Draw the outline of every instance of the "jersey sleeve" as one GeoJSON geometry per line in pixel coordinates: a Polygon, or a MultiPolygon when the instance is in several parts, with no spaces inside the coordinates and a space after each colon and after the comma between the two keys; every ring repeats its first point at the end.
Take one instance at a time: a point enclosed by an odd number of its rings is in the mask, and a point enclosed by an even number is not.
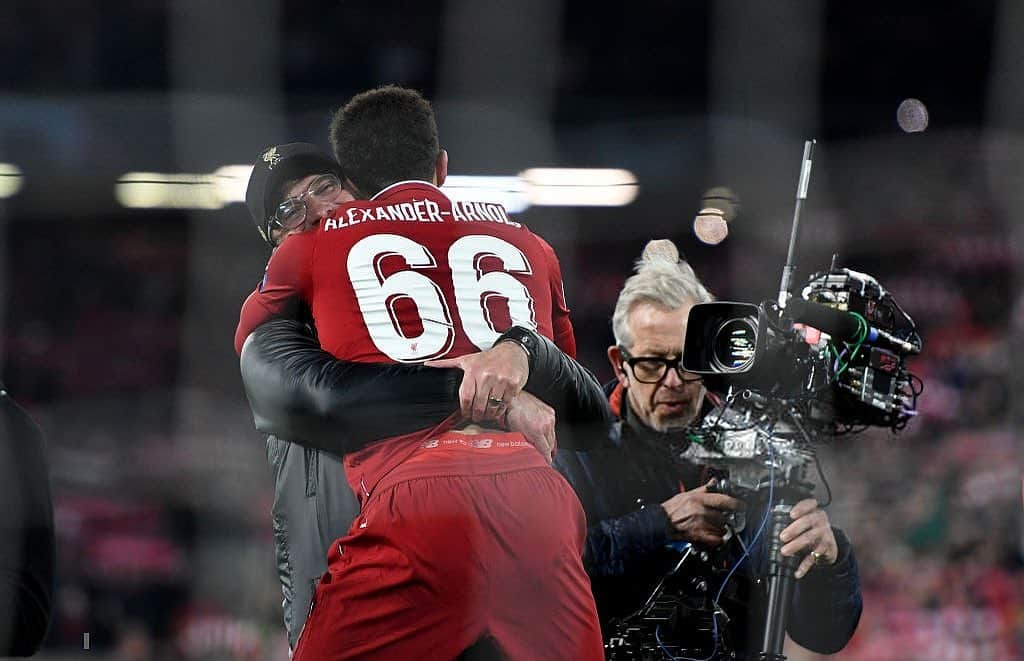
{"type": "Polygon", "coordinates": [[[569,316],[570,312],[566,302],[559,261],[552,247],[541,236],[535,235],[546,257],[552,305],[552,323],[553,339],[555,343],[564,353],[573,358],[576,356],[576,346],[573,327],[569,316]]]}
{"type": "Polygon", "coordinates": [[[243,344],[250,333],[263,323],[273,318],[292,318],[296,316],[301,301],[310,301],[312,256],[315,234],[311,232],[290,237],[277,248],[268,263],[262,284],[248,296],[242,307],[234,339],[235,352],[240,354],[243,344]]]}

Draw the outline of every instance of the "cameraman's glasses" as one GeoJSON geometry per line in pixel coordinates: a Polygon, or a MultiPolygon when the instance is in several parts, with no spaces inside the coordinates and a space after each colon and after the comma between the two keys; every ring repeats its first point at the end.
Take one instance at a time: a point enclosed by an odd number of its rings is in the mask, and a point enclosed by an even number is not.
{"type": "Polygon", "coordinates": [[[327,173],[315,178],[304,193],[297,196],[287,198],[278,205],[275,215],[268,220],[268,229],[278,228],[284,232],[289,232],[300,228],[306,220],[307,200],[314,201],[326,201],[341,191],[342,185],[338,177],[331,173],[327,173]]]}
{"type": "Polygon", "coordinates": [[[697,383],[703,380],[702,376],[693,374],[684,370],[680,357],[669,358],[653,356],[631,356],[626,349],[619,347],[624,363],[630,366],[635,379],[641,383],[652,384],[659,383],[666,375],[669,368],[674,369],[682,383],[697,383]]]}

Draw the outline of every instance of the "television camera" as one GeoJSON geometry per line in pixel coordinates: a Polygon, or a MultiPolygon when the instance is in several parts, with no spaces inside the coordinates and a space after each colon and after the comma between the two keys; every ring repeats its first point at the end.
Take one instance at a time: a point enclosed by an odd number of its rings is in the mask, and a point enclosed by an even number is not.
{"type": "MultiPolygon", "coordinates": [[[[759,659],[780,661],[798,558],[781,556],[779,534],[788,525],[791,506],[810,495],[814,487],[808,478],[811,465],[819,468],[815,447],[836,437],[880,426],[899,432],[915,414],[922,383],[907,367],[907,359],[921,351],[922,341],[913,321],[873,276],[835,265],[811,276],[797,298],[790,293],[800,205],[806,194],[813,141],[806,142],[789,251],[778,299],[761,303],[717,302],[695,305],[689,314],[681,361],[686,371],[702,375],[709,392],[718,393],[713,410],[689,431],[679,459],[709,467],[717,479],[716,489],[747,502],[749,511],[765,511],[754,538],[767,548],[768,559],[761,586],[766,607],[759,659]]],[[[687,545],[674,568],[657,585],[641,610],[615,623],[607,655],[612,660],[695,659],[733,659],[729,618],[723,597],[735,567],[724,566],[715,551],[687,545]]],[[[742,515],[731,523],[737,537],[749,523],[742,515]]]]}

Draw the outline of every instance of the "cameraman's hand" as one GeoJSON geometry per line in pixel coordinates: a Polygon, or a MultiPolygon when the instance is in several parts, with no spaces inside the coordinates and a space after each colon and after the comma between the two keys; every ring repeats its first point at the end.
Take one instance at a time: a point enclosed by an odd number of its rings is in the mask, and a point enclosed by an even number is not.
{"type": "Polygon", "coordinates": [[[744,507],[740,501],[724,494],[709,492],[708,487],[714,485],[715,479],[696,489],[679,493],[661,504],[669,518],[672,528],[672,537],[679,540],[711,546],[719,546],[724,542],[725,527],[728,513],[734,512],[744,507]]]}
{"type": "Polygon", "coordinates": [[[525,385],[529,376],[529,361],[524,349],[514,342],[500,342],[488,350],[454,358],[428,361],[424,362],[426,366],[440,368],[456,367],[462,369],[464,373],[459,392],[461,413],[465,417],[477,422],[502,418],[507,408],[525,385]]]}
{"type": "Polygon", "coordinates": [[[782,556],[805,556],[795,572],[795,578],[801,578],[816,565],[827,566],[834,564],[838,558],[838,546],[827,513],[819,507],[816,499],[808,498],[797,503],[790,512],[790,518],[794,521],[780,533],[780,539],[783,543],[781,550],[782,556]]]}
{"type": "Polygon", "coordinates": [[[545,458],[549,465],[553,460],[553,454],[555,446],[555,425],[556,417],[553,409],[542,401],[527,392],[520,392],[510,403],[508,407],[508,413],[505,421],[508,428],[513,431],[522,433],[525,437],[545,458]]]}

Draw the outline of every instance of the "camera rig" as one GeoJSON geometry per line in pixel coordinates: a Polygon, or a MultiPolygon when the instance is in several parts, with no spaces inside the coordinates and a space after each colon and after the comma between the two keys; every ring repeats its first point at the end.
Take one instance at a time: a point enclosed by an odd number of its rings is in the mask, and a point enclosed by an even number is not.
{"type": "Polygon", "coordinates": [[[834,265],[828,271],[812,275],[799,298],[790,300],[786,309],[769,300],[758,306],[746,303],[720,302],[694,305],[689,316],[682,360],[685,370],[704,375],[709,390],[741,393],[750,405],[742,407],[749,418],[758,413],[763,425],[779,421],[803,427],[816,437],[861,431],[870,426],[886,427],[899,432],[916,413],[916,399],[921,389],[920,380],[908,371],[907,358],[920,352],[922,343],[913,321],[874,277],[834,265]],[[789,411],[788,420],[766,420],[780,404],[789,411]]]}
{"type": "MultiPolygon", "coordinates": [[[[916,402],[924,384],[908,370],[907,359],[921,351],[922,341],[913,321],[873,276],[835,265],[811,276],[797,298],[790,293],[801,202],[806,196],[814,141],[806,142],[789,250],[778,299],[761,303],[717,302],[694,305],[689,314],[681,361],[686,371],[702,375],[709,391],[717,394],[713,410],[688,432],[688,441],[678,454],[680,460],[708,466],[718,478],[716,489],[765,511],[750,546],[762,543],[767,550],[765,580],[758,582],[767,606],[759,659],[780,661],[798,558],[781,556],[779,534],[788,524],[791,507],[811,494],[814,486],[807,477],[813,464],[827,487],[816,456],[816,446],[839,435],[856,433],[871,427],[886,427],[898,433],[916,413],[916,402]]],[[[640,610],[614,624],[607,655],[614,660],[683,659],[703,661],[734,658],[725,603],[729,580],[742,560],[723,568],[720,551],[686,546],[679,561],[661,581],[640,610]]],[[[737,537],[748,524],[742,517],[731,524],[737,537]]]]}

